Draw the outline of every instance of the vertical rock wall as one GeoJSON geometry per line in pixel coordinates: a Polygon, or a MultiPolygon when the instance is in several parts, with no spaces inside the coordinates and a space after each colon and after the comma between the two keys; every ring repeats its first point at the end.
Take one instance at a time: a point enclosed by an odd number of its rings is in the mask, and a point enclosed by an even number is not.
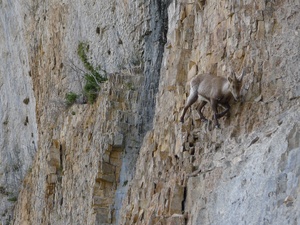
{"type": "Polygon", "coordinates": [[[0,1],[0,50],[1,57],[0,70],[0,200],[0,224],[6,224],[11,220],[13,206],[17,199],[21,184],[24,178],[31,169],[33,158],[36,152],[38,136],[36,121],[35,104],[34,93],[32,89],[32,81],[29,73],[28,50],[26,45],[24,45],[25,39],[25,32],[23,28],[26,24],[17,16],[22,6],[17,2],[13,2],[0,1]]]}
{"type": "Polygon", "coordinates": [[[166,7],[164,2],[123,1],[101,2],[79,1],[73,2],[63,1],[39,2],[31,1],[24,4],[18,15],[29,26],[23,27],[25,35],[25,45],[28,49],[29,73],[33,81],[33,88],[36,100],[36,107],[39,142],[35,160],[29,173],[26,177],[15,208],[13,224],[119,224],[118,218],[122,200],[127,192],[129,182],[133,177],[137,157],[144,134],[152,125],[155,97],[158,87],[159,73],[166,30],[166,7]],[[64,96],[69,91],[80,93],[84,84],[83,76],[86,71],[77,54],[79,43],[85,43],[89,46],[88,59],[94,67],[100,67],[107,72],[108,81],[102,85],[97,102],[93,105],[77,104],[71,107],[66,107],[64,96]]]}
{"type": "MultiPolygon", "coordinates": [[[[86,1],[39,1],[15,2],[1,0],[0,4],[1,34],[1,53],[5,63],[0,65],[1,119],[1,181],[0,196],[4,200],[1,206],[2,224],[9,224],[12,204],[16,201],[13,224],[201,224],[294,224],[299,223],[299,113],[299,3],[292,1],[231,1],[203,0],[171,1],[86,1]],[[214,129],[208,124],[202,124],[194,108],[187,113],[184,125],[179,122],[180,113],[189,91],[187,83],[196,73],[206,72],[220,76],[227,76],[230,70],[240,73],[243,68],[247,68],[242,92],[244,101],[232,104],[230,115],[220,120],[221,129],[214,129]],[[83,42],[89,45],[88,59],[94,67],[101,66],[108,74],[108,82],[102,84],[98,99],[93,105],[79,103],[66,108],[64,96],[70,91],[79,93],[82,89],[85,69],[77,54],[78,45],[83,42]],[[22,178],[24,180],[18,198],[15,198],[22,178]]],[[[211,118],[211,109],[207,106],[204,112],[206,117],[211,118]]]]}
{"type": "Polygon", "coordinates": [[[141,133],[145,133],[147,131],[152,127],[152,123],[154,115],[155,103],[154,99],[156,94],[158,90],[160,74],[162,59],[164,50],[164,46],[166,42],[166,38],[168,26],[168,19],[167,8],[170,3],[170,0],[165,0],[163,1],[150,1],[145,4],[149,5],[146,8],[145,17],[146,19],[144,27],[144,38],[143,36],[144,44],[143,60],[144,62],[144,72],[145,80],[143,86],[145,90],[141,92],[141,98],[142,100],[140,106],[140,116],[139,120],[141,124],[141,133]]]}
{"type": "MultiPolygon", "coordinates": [[[[299,208],[299,90],[299,10],[299,3],[282,1],[215,1],[173,1],[168,10],[169,25],[168,34],[168,42],[165,48],[153,130],[147,134],[140,152],[135,178],[131,184],[127,198],[123,203],[122,224],[268,224],[298,224],[300,219],[299,208]],[[183,125],[178,122],[189,88],[185,83],[197,73],[207,72],[219,76],[227,76],[231,70],[240,73],[244,67],[247,71],[242,92],[244,100],[240,103],[231,103],[232,107],[229,116],[220,120],[222,129],[214,129],[208,124],[203,124],[193,107],[183,125]]],[[[204,113],[209,119],[212,115],[210,108],[206,107],[204,113]]]]}

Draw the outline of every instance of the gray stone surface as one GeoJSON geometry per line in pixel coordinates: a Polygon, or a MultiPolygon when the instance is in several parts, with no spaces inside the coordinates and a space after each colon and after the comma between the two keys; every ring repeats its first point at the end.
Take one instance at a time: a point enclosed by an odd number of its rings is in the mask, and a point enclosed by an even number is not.
{"type": "MultiPolygon", "coordinates": [[[[299,22],[298,3],[278,1],[274,2],[259,1],[255,3],[248,1],[241,2],[217,1],[193,2],[173,1],[168,10],[169,26],[167,43],[164,54],[153,130],[145,137],[137,164],[136,174],[128,194],[130,200],[123,205],[124,224],[140,223],[145,224],[168,224],[179,211],[174,211],[174,204],[180,207],[185,221],[175,220],[180,224],[295,224],[299,223],[299,203],[298,199],[299,187],[298,162],[299,97],[289,97],[297,92],[297,83],[299,79],[299,56],[298,50],[299,40],[298,31],[299,22]],[[189,88],[186,84],[195,73],[195,64],[199,73],[206,72],[225,77],[232,70],[238,72],[248,67],[242,92],[244,100],[240,103],[232,103],[231,114],[222,120],[221,129],[214,129],[208,124],[201,123],[195,109],[191,110],[184,124],[178,122],[189,88]],[[178,191],[177,186],[181,187],[183,193],[178,191]]],[[[211,119],[211,112],[208,106],[203,112],[211,119]]]]}
{"type": "Polygon", "coordinates": [[[24,44],[24,32],[22,28],[25,22],[11,18],[18,18],[18,14],[21,6],[17,3],[9,3],[3,0],[0,5],[0,52],[1,56],[0,71],[0,200],[0,224],[6,224],[12,217],[12,210],[19,192],[22,181],[32,166],[33,159],[36,152],[38,136],[36,118],[34,93],[32,89],[32,82],[29,73],[30,70],[28,61],[27,48],[24,44]]]}
{"type": "MultiPolygon", "coordinates": [[[[299,114],[294,111],[296,107],[292,107],[288,112],[289,116],[284,121],[270,136],[266,135],[269,128],[273,126],[271,121],[266,121],[265,127],[254,133],[261,138],[258,142],[248,147],[241,145],[230,149],[230,154],[225,146],[221,149],[225,157],[220,161],[218,167],[222,170],[218,180],[215,180],[213,171],[217,169],[201,174],[196,177],[190,178],[187,184],[188,191],[187,198],[187,206],[191,211],[191,219],[188,224],[297,224],[300,218],[298,197],[299,193],[299,148],[290,149],[287,138],[291,132],[295,133],[295,127],[299,128],[299,124],[294,122],[299,120],[299,114]],[[213,179],[216,186],[212,189],[203,188],[213,179]]],[[[299,140],[292,138],[293,141],[299,140]]]]}
{"type": "MultiPolygon", "coordinates": [[[[299,4],[295,1],[219,1],[215,0],[199,1],[136,1],[132,0],[116,1],[36,1],[16,2],[1,0],[0,5],[0,51],[3,61],[0,65],[0,160],[0,215],[2,224],[47,224],[183,224],[187,225],[210,224],[299,224],[299,180],[300,173],[299,138],[299,63],[300,25],[299,4]],[[178,121],[189,90],[188,81],[197,73],[204,72],[226,77],[230,71],[241,72],[242,68],[247,68],[243,89],[243,101],[238,103],[232,102],[230,114],[220,120],[221,129],[213,129],[210,123],[201,123],[194,107],[188,111],[184,125],[178,121]],[[84,67],[77,54],[77,49],[80,42],[89,44],[88,59],[94,67],[101,66],[108,74],[108,82],[102,85],[95,104],[76,104],[70,107],[65,106],[65,94],[70,91],[81,92],[83,83],[84,67]]],[[[212,117],[211,110],[207,106],[203,112],[208,119],[212,117]]]]}

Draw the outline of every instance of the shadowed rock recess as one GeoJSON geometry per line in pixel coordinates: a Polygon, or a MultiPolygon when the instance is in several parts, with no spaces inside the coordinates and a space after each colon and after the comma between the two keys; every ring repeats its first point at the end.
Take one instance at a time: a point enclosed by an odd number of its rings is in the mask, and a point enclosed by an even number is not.
{"type": "MultiPolygon", "coordinates": [[[[2,62],[0,66],[0,224],[29,225],[33,224],[50,225],[98,224],[103,225],[175,225],[288,224],[295,225],[300,223],[300,18],[300,4],[296,1],[270,0],[223,0],[134,0],[90,1],[86,0],[18,1],[1,0],[0,5],[0,45],[2,62]],[[180,116],[189,91],[189,81],[200,72],[225,77],[233,71],[240,74],[244,68],[245,72],[241,102],[231,102],[230,113],[219,120],[220,129],[215,129],[210,122],[202,123],[194,104],[186,113],[184,123],[180,123],[180,116]],[[101,71],[108,80],[101,84],[94,103],[85,104],[87,63],[92,71],[101,71]],[[66,104],[66,93],[74,92],[79,96],[74,104],[66,104]],[[79,56],[79,46],[85,46],[86,63],[79,56]]],[[[202,113],[212,121],[212,109],[207,104],[202,113]]]]}

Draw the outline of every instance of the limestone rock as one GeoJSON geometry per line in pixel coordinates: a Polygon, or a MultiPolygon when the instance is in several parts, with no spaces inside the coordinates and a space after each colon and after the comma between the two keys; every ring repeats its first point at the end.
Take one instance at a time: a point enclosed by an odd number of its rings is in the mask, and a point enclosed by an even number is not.
{"type": "MultiPolygon", "coordinates": [[[[299,75],[300,24],[299,4],[295,1],[226,1],[178,0],[144,1],[139,0],[107,1],[68,0],[64,1],[13,1],[1,0],[0,5],[0,51],[3,61],[0,66],[0,199],[0,224],[109,224],[114,225],[149,224],[173,225],[224,224],[297,224],[300,220],[299,182],[300,178],[299,75]],[[230,114],[220,120],[221,129],[214,129],[211,122],[205,123],[201,122],[194,107],[187,112],[185,124],[180,123],[179,118],[189,91],[187,82],[198,73],[208,73],[225,77],[232,71],[239,74],[247,67],[242,93],[244,99],[240,102],[231,102],[230,114]],[[87,63],[79,59],[78,48],[80,43],[86,44],[88,67],[104,72],[108,80],[101,84],[94,104],[87,104],[82,94],[85,78],[87,63]],[[71,106],[67,106],[65,96],[71,91],[80,94],[79,99],[71,106]]],[[[212,115],[209,107],[205,107],[203,112],[211,121],[212,115]]]]}

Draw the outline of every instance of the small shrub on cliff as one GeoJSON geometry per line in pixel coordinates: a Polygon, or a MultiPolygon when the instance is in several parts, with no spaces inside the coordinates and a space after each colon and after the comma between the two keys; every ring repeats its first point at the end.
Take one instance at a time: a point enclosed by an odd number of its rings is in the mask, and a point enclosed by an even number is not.
{"type": "Polygon", "coordinates": [[[17,201],[17,197],[13,196],[13,197],[8,198],[8,201],[12,202],[16,202],[17,201]]]}
{"type": "MultiPolygon", "coordinates": [[[[105,70],[101,69],[101,67],[100,66],[96,67],[93,66],[91,62],[89,62],[87,54],[89,50],[89,46],[87,43],[81,42],[78,45],[77,50],[77,54],[80,59],[82,62],[85,69],[86,70],[82,70],[77,67],[77,66],[73,64],[74,68],[71,68],[78,72],[83,72],[83,77],[84,83],[83,85],[80,83],[82,89],[82,92],[79,94],[72,92],[67,93],[65,97],[66,103],[69,107],[70,106],[77,102],[77,103],[81,103],[83,104],[87,103],[87,102],[91,104],[95,102],[98,96],[100,89],[100,85],[106,81],[107,81],[107,77],[106,79],[107,74],[105,70]]],[[[83,80],[79,78],[78,80],[81,82],[83,80]]]]}
{"type": "Polygon", "coordinates": [[[76,101],[78,97],[78,96],[77,94],[73,92],[69,92],[68,94],[67,92],[65,97],[67,105],[69,106],[73,105],[76,101]]]}
{"type": "Polygon", "coordinates": [[[105,82],[106,81],[107,81],[106,75],[106,71],[101,69],[101,67],[95,68],[88,60],[87,53],[89,49],[89,45],[83,42],[80,42],[78,46],[77,53],[83,64],[85,68],[88,72],[84,74],[85,84],[83,89],[83,93],[89,103],[94,103],[98,95],[100,88],[100,84],[105,82]]]}

